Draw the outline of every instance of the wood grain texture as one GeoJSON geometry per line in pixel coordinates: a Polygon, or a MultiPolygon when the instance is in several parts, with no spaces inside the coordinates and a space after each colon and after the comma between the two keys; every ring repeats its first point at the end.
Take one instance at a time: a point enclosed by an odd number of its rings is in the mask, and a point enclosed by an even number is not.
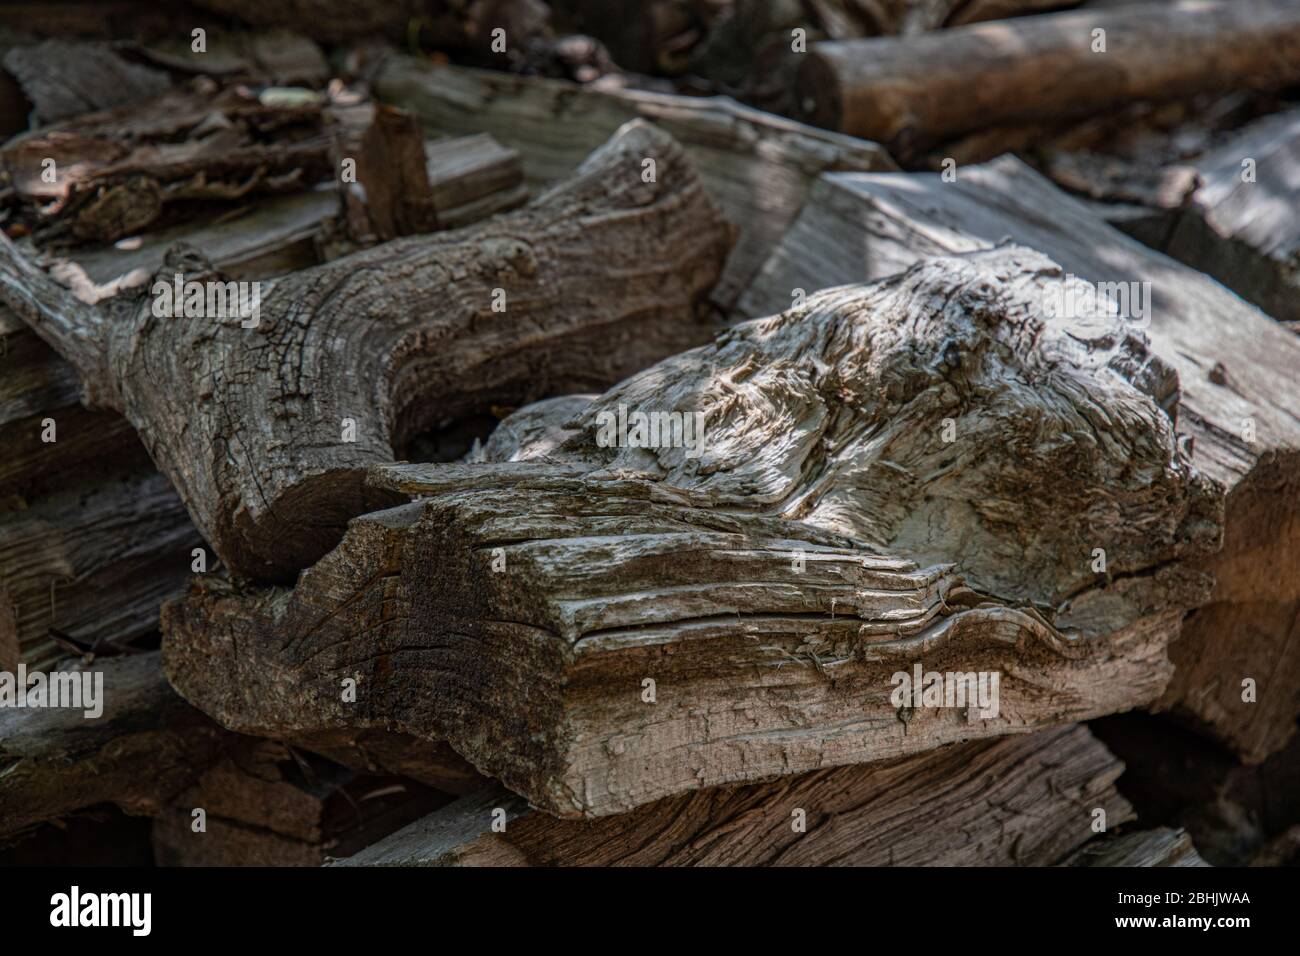
{"type": "Polygon", "coordinates": [[[1288,0],[1183,0],[1177,3],[1062,12],[966,26],[903,38],[878,38],[813,44],[801,65],[798,81],[800,119],[879,142],[900,158],[912,157],[945,140],[980,128],[1088,116],[1140,100],[1172,100],[1201,92],[1237,89],[1279,89],[1300,80],[1300,9],[1288,0]],[[1093,30],[1105,30],[1105,52],[1095,52],[1093,30]]]}
{"type": "Polygon", "coordinates": [[[741,105],[726,97],[687,97],[628,90],[598,90],[565,82],[452,67],[435,67],[404,57],[390,57],[375,80],[375,96],[419,114],[427,130],[455,134],[486,133],[521,152],[526,175],[533,183],[549,183],[569,174],[589,151],[620,125],[636,117],[657,123],[682,144],[709,195],[739,230],[739,237],[712,300],[729,308],[797,213],[815,176],[823,171],[895,169],[888,155],[873,143],[820,130],[741,105]]]}
{"type": "Polygon", "coordinates": [[[1059,268],[1038,254],[1008,246],[967,258],[930,259],[894,279],[821,293],[786,314],[732,328],[711,345],[668,359],[625,381],[577,412],[558,448],[549,428],[512,428],[498,455],[516,460],[457,465],[400,465],[379,469],[377,483],[418,500],[353,520],[341,544],[286,589],[241,593],[211,581],[163,614],[168,675],[183,695],[229,728],[270,736],[379,725],[446,742],[477,767],[554,814],[601,816],[692,789],[908,754],[958,740],[1030,730],[1150,703],[1169,675],[1164,648],[1185,612],[1205,599],[1209,582],[1181,562],[1218,545],[1221,496],[1181,458],[1166,409],[1177,385],[1141,338],[1110,319],[1092,327],[1041,319],[1042,289],[1061,280],[1059,268]],[[891,701],[891,676],[923,661],[927,670],[1001,673],[1001,714],[901,706],[891,701]],[[710,436],[700,456],[598,444],[602,409],[700,411],[710,436]],[[1106,540],[1112,577],[1090,571],[1091,547],[1106,540]],[[343,702],[340,687],[351,676],[361,689],[356,704],[343,702]],[[945,443],[941,431],[950,416],[966,442],[945,443]],[[645,678],[657,682],[658,702],[641,699],[645,678]],[[546,457],[529,460],[532,437],[546,457]]]}
{"type": "Polygon", "coordinates": [[[1185,830],[1160,827],[1096,840],[1086,845],[1070,857],[1064,865],[1080,867],[1203,867],[1210,866],[1200,856],[1185,830]]]}
{"type": "Polygon", "coordinates": [[[1189,618],[1172,652],[1179,668],[1164,704],[1190,714],[1249,759],[1257,760],[1282,746],[1293,732],[1300,705],[1300,642],[1294,637],[1300,600],[1300,450],[1300,340],[1212,280],[1111,229],[1095,213],[1010,157],[980,166],[962,168],[954,184],[930,174],[831,174],[820,180],[804,212],[740,304],[743,312],[760,315],[789,302],[793,288],[810,290],[892,274],[925,256],[987,248],[1008,238],[1048,254],[1071,273],[1092,282],[1151,282],[1150,334],[1153,349],[1179,373],[1178,428],[1197,468],[1227,488],[1224,547],[1199,565],[1216,579],[1213,601],[1189,618]],[[1249,676],[1259,684],[1258,704],[1243,702],[1241,681],[1249,676]]]}
{"type": "MultiPolygon", "coordinates": [[[[643,122],[624,127],[565,181],[522,210],[460,231],[402,239],[264,284],[259,325],[248,327],[238,313],[185,319],[156,319],[150,297],[94,309],[70,295],[4,243],[0,287],[7,303],[77,367],[89,405],[120,410],[139,430],[155,461],[172,482],[201,532],[233,574],[282,581],[336,544],[347,518],[392,500],[363,487],[364,467],[393,459],[394,449],[427,426],[497,403],[527,401],[548,392],[603,385],[708,336],[704,305],[732,239],[672,137],[643,122]],[[656,181],[642,181],[644,158],[657,163],[656,181]]],[[[201,256],[181,250],[158,273],[197,281],[223,281],[201,256]]]]}
{"type": "Polygon", "coordinates": [[[1030,735],[967,743],[889,762],[817,771],[778,782],[708,790],[659,801],[624,815],[591,821],[560,820],[535,810],[501,788],[490,788],[443,808],[336,865],[363,866],[1048,866],[1091,837],[1092,809],[1104,808],[1111,828],[1133,817],[1130,806],[1113,788],[1122,766],[1081,726],[1055,728],[1030,735]],[[493,832],[493,810],[505,810],[505,832],[493,832]],[[806,818],[806,832],[795,832],[793,812],[802,809],[806,818]]]}

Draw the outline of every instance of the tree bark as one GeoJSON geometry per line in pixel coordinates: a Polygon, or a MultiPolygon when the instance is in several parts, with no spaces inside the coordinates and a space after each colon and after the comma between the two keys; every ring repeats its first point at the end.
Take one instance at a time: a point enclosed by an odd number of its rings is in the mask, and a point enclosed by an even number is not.
{"type": "Polygon", "coordinates": [[[344,866],[1050,866],[1092,836],[1093,809],[1106,810],[1108,828],[1132,819],[1132,810],[1113,786],[1123,767],[1081,726],[1056,728],[1029,735],[974,742],[888,762],[816,771],[781,782],[711,790],[665,799],[623,815],[597,820],[560,820],[533,809],[500,787],[493,787],[449,805],[339,863],[344,866]],[[505,831],[492,830],[494,809],[505,810],[505,831]],[[803,810],[806,832],[794,829],[798,810],[803,810]]]}
{"type": "Polygon", "coordinates": [[[654,121],[682,144],[709,195],[739,231],[738,240],[711,298],[728,309],[799,211],[813,179],[822,171],[894,169],[894,164],[879,146],[817,129],[741,105],[725,97],[698,98],[633,91],[597,90],[559,81],[514,76],[457,67],[433,67],[406,57],[389,57],[375,81],[375,96],[420,115],[427,130],[460,135],[483,132],[522,152],[525,174],[534,183],[548,183],[570,174],[590,149],[623,123],[638,118],[654,121]]]}
{"type": "MultiPolygon", "coordinates": [[[[547,392],[603,385],[708,336],[702,305],[730,245],[730,231],[709,202],[678,146],[665,134],[642,122],[622,129],[569,179],[523,210],[455,233],[406,238],[274,281],[261,296],[259,324],[235,313],[192,319],[157,319],[148,300],[115,317],[78,301],[3,243],[0,284],[4,300],[78,369],[88,405],[118,409],[139,429],[154,459],[176,487],[200,530],[234,574],[252,579],[286,580],[336,544],[348,519],[393,499],[363,486],[364,468],[393,458],[393,449],[424,428],[486,406],[531,400],[547,392]],[[645,161],[654,161],[654,182],[644,182],[645,161]]],[[[185,254],[163,266],[161,279],[222,281],[201,258],[185,254]]]]}
{"type": "Polygon", "coordinates": [[[1296,632],[1300,602],[1300,422],[1296,415],[1295,369],[1300,368],[1300,340],[1215,282],[1110,229],[1090,209],[1052,186],[1019,161],[1010,158],[960,170],[955,184],[929,174],[847,174],[822,177],[803,213],[741,303],[742,310],[756,316],[788,302],[791,288],[817,289],[894,273],[925,256],[987,248],[1008,238],[1047,253],[1074,274],[1091,281],[1150,282],[1149,330],[1154,350],[1177,370],[1181,388],[1178,427],[1197,467],[1227,489],[1224,547],[1198,564],[1216,580],[1213,601],[1190,617],[1171,652],[1179,670],[1164,703],[1199,719],[1246,758],[1256,760],[1281,747],[1292,734],[1300,707],[1300,644],[1296,632]],[[1243,679],[1257,682],[1257,703],[1243,701],[1243,679]]]}
{"type": "Polygon", "coordinates": [[[1140,338],[1111,323],[1085,328],[1041,321],[1041,302],[1060,270],[1045,258],[1011,246],[967,259],[933,259],[892,280],[822,294],[784,315],[732,329],[712,345],[669,359],[624,382],[573,416],[572,435],[554,448],[547,428],[511,426],[502,456],[529,458],[533,451],[509,446],[522,435],[540,439],[546,460],[385,467],[377,483],[420,500],[354,520],[341,545],[301,576],[296,590],[237,593],[212,582],[163,614],[168,675],[185,697],[230,728],[271,737],[337,727],[390,727],[450,745],[473,764],[553,814],[602,816],[688,790],[918,752],[944,743],[1068,722],[1151,702],[1169,677],[1164,648],[1187,610],[1204,600],[1209,583],[1179,563],[1218,544],[1220,497],[1182,460],[1165,410],[1177,384],[1140,338]],[[598,445],[600,413],[621,407],[634,411],[677,410],[704,414],[710,438],[700,457],[598,445]],[[891,677],[923,662],[926,669],[1001,673],[1001,715],[913,707],[891,700],[891,677]],[[1092,572],[1093,548],[1105,544],[1110,575],[1092,572]],[[355,704],[341,698],[349,677],[362,689],[355,704]],[[647,678],[658,686],[658,707],[643,699],[647,678]],[[947,420],[961,438],[943,441],[947,420]]]}
{"type": "Polygon", "coordinates": [[[1176,99],[1200,92],[1230,89],[1277,89],[1300,80],[1300,9],[1285,0],[1182,1],[1104,10],[1083,10],[1002,21],[907,37],[813,44],[801,67],[798,82],[799,115],[808,122],[880,142],[901,159],[912,157],[945,139],[983,127],[1087,116],[1143,99],[1176,99]],[[1097,29],[1105,30],[1105,52],[1094,52],[1097,29]]]}

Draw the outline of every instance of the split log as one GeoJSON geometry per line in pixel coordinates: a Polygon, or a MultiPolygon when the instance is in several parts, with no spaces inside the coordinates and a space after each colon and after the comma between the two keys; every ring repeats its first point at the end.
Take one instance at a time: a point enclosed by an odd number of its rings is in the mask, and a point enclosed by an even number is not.
{"type": "Polygon", "coordinates": [[[1217,283],[1110,228],[1080,202],[1061,192],[1020,162],[1009,157],[987,165],[960,169],[955,184],[930,174],[831,174],[820,179],[803,213],[740,305],[743,313],[762,315],[789,302],[792,289],[816,289],[895,273],[925,256],[987,248],[1007,237],[1048,254],[1075,275],[1094,282],[1148,282],[1152,348],[1178,371],[1181,389],[1177,423],[1198,468],[1228,489],[1223,550],[1199,563],[1216,581],[1213,601],[1191,616],[1170,652],[1178,668],[1163,704],[1195,717],[1249,760],[1258,760],[1282,746],[1293,732],[1300,707],[1300,428],[1295,370],[1300,367],[1300,340],[1217,283]],[[1258,686],[1258,703],[1244,702],[1242,682],[1249,677],[1258,686]]]}
{"type": "Polygon", "coordinates": [[[347,856],[450,802],[455,798],[401,777],[358,773],[306,755],[292,753],[283,744],[249,739],[231,748],[168,808],[153,820],[154,861],[163,866],[319,866],[330,856],[347,856]],[[203,828],[196,828],[194,810],[203,810],[203,828]]]}
{"type": "Polygon", "coordinates": [[[1201,858],[1186,831],[1161,827],[1150,830],[1142,830],[1094,841],[1083,847],[1068,859],[1064,865],[1079,867],[1203,867],[1209,865],[1201,858]]]}
{"type": "Polygon", "coordinates": [[[230,736],[179,698],[163,679],[158,653],[96,660],[90,669],[103,675],[103,714],[88,720],[82,711],[64,708],[0,709],[0,834],[7,835],[88,806],[111,802],[131,814],[153,814],[161,811],[218,757],[223,739],[230,736]]]}
{"type": "Polygon", "coordinates": [[[420,115],[427,132],[462,134],[485,132],[522,153],[525,173],[533,183],[548,183],[570,174],[588,152],[620,125],[637,117],[657,123],[682,144],[710,196],[739,230],[738,240],[712,298],[728,309],[798,213],[813,179],[822,171],[894,169],[893,161],[877,145],[820,130],[740,105],[727,97],[696,98],[625,90],[597,90],[560,81],[519,77],[471,69],[432,66],[404,57],[389,57],[375,81],[375,96],[420,115]]]}
{"type": "MultiPolygon", "coordinates": [[[[730,329],[713,344],[659,363],[609,391],[574,416],[573,435],[541,461],[382,467],[377,482],[420,500],[353,520],[341,544],[300,576],[296,589],[241,593],[209,581],[164,611],[166,669],[181,694],[229,728],[272,738],[338,727],[385,726],[448,744],[477,767],[556,815],[604,816],[687,790],[915,753],[947,742],[1025,731],[1152,702],[1169,676],[1164,647],[1209,585],[1179,562],[1218,545],[1221,498],[1182,460],[1165,410],[1178,384],[1140,338],[1112,320],[1089,326],[1042,321],[1042,303],[1060,270],[1043,257],[1012,246],[968,258],[932,259],[889,281],[823,293],[784,315],[730,329]],[[917,707],[890,694],[897,674],[925,670],[1000,673],[1000,713],[917,707]],[[702,415],[709,439],[697,451],[602,446],[603,417],[627,412],[702,415]],[[1105,546],[1112,580],[1088,567],[1097,546],[1105,546]],[[341,699],[348,679],[361,688],[354,704],[341,699]],[[963,438],[944,442],[945,421],[963,438]]],[[[545,427],[509,431],[548,439],[545,427]]]]}
{"type": "MultiPolygon", "coordinates": [[[[393,449],[429,425],[493,404],[516,404],[555,391],[601,386],[708,336],[702,305],[730,245],[730,231],[708,201],[680,149],[664,132],[637,122],[621,130],[569,179],[520,211],[456,232],[403,239],[273,281],[260,298],[260,318],[254,327],[235,308],[207,318],[158,320],[148,300],[109,310],[85,306],[3,243],[2,298],[77,368],[88,406],[119,409],[141,433],[155,461],[176,487],[201,532],[234,575],[286,580],[336,544],[348,518],[393,501],[393,496],[364,487],[365,467],[394,459],[393,449]],[[649,160],[655,168],[654,182],[642,181],[649,160]]],[[[200,257],[183,255],[160,270],[164,282],[177,272],[187,281],[222,281],[200,257]]]]}
{"type": "Polygon", "coordinates": [[[623,815],[592,821],[560,820],[528,807],[499,786],[465,797],[335,865],[352,866],[995,866],[1052,864],[1092,836],[1093,809],[1104,809],[1109,827],[1133,818],[1131,809],[1113,786],[1123,767],[1081,726],[954,746],[890,762],[816,771],[786,781],[712,790],[666,799],[623,815]],[[493,810],[505,810],[505,830],[493,829],[493,810]],[[807,831],[796,831],[794,824],[801,809],[807,831]]]}
{"type": "Polygon", "coordinates": [[[1095,114],[1139,100],[1179,99],[1199,92],[1238,89],[1279,89],[1300,80],[1300,8],[1287,0],[1181,1],[1112,9],[1071,11],[968,26],[900,39],[887,38],[813,44],[800,69],[798,83],[799,116],[807,122],[881,142],[897,157],[907,159],[946,139],[987,126],[1050,121],[1095,114]],[[1094,52],[1095,30],[1105,31],[1105,52],[1094,52]]]}

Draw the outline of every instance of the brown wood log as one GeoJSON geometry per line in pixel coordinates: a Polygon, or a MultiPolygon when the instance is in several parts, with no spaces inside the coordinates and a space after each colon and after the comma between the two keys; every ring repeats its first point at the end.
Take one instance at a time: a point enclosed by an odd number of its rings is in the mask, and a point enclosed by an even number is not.
{"type": "Polygon", "coordinates": [[[1233,89],[1276,89],[1300,81],[1300,8],[1287,0],[1187,0],[1112,9],[1072,11],[975,25],[899,39],[887,38],[813,44],[799,70],[798,91],[799,116],[809,122],[880,142],[899,158],[909,158],[943,140],[983,127],[1087,116],[1145,99],[1176,99],[1200,92],[1233,89]],[[1105,52],[1094,52],[1094,31],[1105,30],[1105,52]]]}
{"type": "Polygon", "coordinates": [[[1064,865],[1079,867],[1202,867],[1210,865],[1201,858],[1186,831],[1162,827],[1149,830],[1140,830],[1118,836],[1096,840],[1086,845],[1066,860],[1064,865]]]}
{"type": "Polygon", "coordinates": [[[569,174],[591,150],[620,125],[636,117],[655,122],[681,143],[709,194],[739,231],[738,240],[711,298],[728,309],[798,213],[814,177],[825,170],[894,169],[893,161],[877,145],[817,129],[741,105],[726,97],[687,97],[628,90],[598,90],[560,81],[511,76],[479,70],[433,66],[405,57],[389,57],[375,81],[375,96],[420,115],[427,131],[459,135],[487,132],[501,143],[522,152],[525,174],[532,183],[549,183],[569,174]]]}
{"type": "Polygon", "coordinates": [[[1108,828],[1132,818],[1131,808],[1112,786],[1123,767],[1085,729],[1074,725],[1033,734],[974,742],[884,763],[820,770],[780,782],[709,790],[662,800],[626,814],[599,820],[561,820],[530,808],[499,786],[463,798],[335,865],[354,866],[969,866],[1050,865],[1092,836],[1093,809],[1105,809],[1108,828]],[[505,810],[505,829],[493,829],[493,810],[505,810]],[[794,829],[797,810],[803,810],[806,832],[794,829]]]}
{"type": "Polygon", "coordinates": [[[378,482],[420,500],[353,520],[341,544],[301,576],[295,591],[238,592],[211,581],[163,614],[168,675],[187,698],[229,728],[271,737],[341,727],[389,727],[448,744],[477,767],[556,815],[607,815],[686,790],[902,755],[951,742],[1068,722],[1151,702],[1168,677],[1164,646],[1209,585],[1180,561],[1218,545],[1221,498],[1183,462],[1165,409],[1178,388],[1163,362],[1114,322],[1088,328],[1042,321],[1041,301],[1060,269],[1039,255],[1009,246],[968,259],[932,259],[889,281],[823,293],[784,315],[734,328],[708,346],[667,360],[624,382],[573,415],[570,436],[555,448],[546,427],[511,427],[500,458],[534,454],[510,443],[534,435],[546,459],[381,468],[378,482]],[[891,680],[923,663],[927,670],[1000,673],[1000,713],[912,707],[893,698],[891,680]],[[703,415],[709,438],[696,458],[679,448],[601,447],[603,416],[671,411],[703,415]],[[1105,542],[1112,580],[1089,569],[1097,543],[1105,542]],[[941,439],[945,420],[967,438],[954,446],[941,439]],[[361,688],[355,704],[342,699],[348,679],[361,688]],[[658,706],[643,700],[647,679],[658,687],[658,706]]]}
{"type": "MultiPolygon", "coordinates": [[[[157,319],[152,298],[138,301],[119,318],[81,303],[3,243],[3,299],[77,368],[89,406],[119,409],[141,432],[155,461],[175,486],[201,531],[232,572],[243,577],[286,580],[337,543],[347,519],[393,499],[363,486],[364,468],[387,460],[422,428],[495,403],[511,404],[559,391],[602,385],[708,336],[703,304],[730,246],[731,232],[708,201],[681,150],[668,135],[643,122],[623,128],[568,179],[522,210],[461,231],[404,239],[276,280],[262,296],[256,325],[236,310],[196,319],[157,319]],[[642,180],[651,160],[655,181],[642,180]]],[[[202,258],[183,254],[159,270],[164,282],[175,272],[188,281],[223,282],[202,258]]]]}
{"type": "Polygon", "coordinates": [[[1154,350],[1178,370],[1181,392],[1177,427],[1198,468],[1227,488],[1224,547],[1199,565],[1216,580],[1213,602],[1191,615],[1170,653],[1178,669],[1163,704],[1195,717],[1250,761],[1280,748],[1293,733],[1300,706],[1300,643],[1296,632],[1300,602],[1300,440],[1295,369],[1300,368],[1300,340],[1212,280],[1123,235],[1021,163],[1008,157],[990,164],[960,169],[955,184],[930,174],[831,174],[819,181],[803,213],[740,305],[754,316],[789,303],[792,288],[811,290],[893,273],[928,255],[987,248],[1008,238],[1047,253],[1072,273],[1092,282],[1150,282],[1150,334],[1154,350]],[[1258,683],[1257,703],[1243,701],[1243,679],[1258,683]]]}

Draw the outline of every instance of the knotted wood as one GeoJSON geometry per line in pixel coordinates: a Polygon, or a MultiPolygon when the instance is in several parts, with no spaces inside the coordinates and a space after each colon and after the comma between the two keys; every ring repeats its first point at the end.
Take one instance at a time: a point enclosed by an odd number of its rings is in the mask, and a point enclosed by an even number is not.
{"type": "Polygon", "coordinates": [[[1043,320],[1041,300],[1061,271],[1046,258],[1012,246],[967,258],[932,259],[889,281],[822,292],[788,313],[730,329],[709,346],[663,361],[581,408],[573,399],[506,421],[507,437],[484,464],[387,466],[377,482],[419,500],[354,520],[340,545],[302,575],[296,589],[242,593],[212,582],[164,612],[166,668],[179,692],[226,726],[270,737],[377,725],[447,742],[477,767],[556,815],[605,815],[690,789],[914,753],[946,742],[1016,732],[1133,707],[1156,697],[1170,674],[1164,648],[1187,610],[1205,599],[1209,581],[1179,563],[1218,544],[1220,497],[1180,454],[1167,412],[1177,381],[1138,335],[1114,319],[1084,324],[1043,320]],[[708,438],[699,455],[598,445],[601,411],[702,412],[708,438]],[[927,670],[1000,673],[1000,713],[893,704],[891,677],[922,663],[927,670]],[[1091,571],[1092,547],[1106,544],[1110,575],[1091,571]],[[567,429],[547,416],[577,410],[567,429]],[[341,693],[347,679],[359,688],[355,703],[341,693]],[[948,419],[961,439],[943,440],[948,419]]]}

